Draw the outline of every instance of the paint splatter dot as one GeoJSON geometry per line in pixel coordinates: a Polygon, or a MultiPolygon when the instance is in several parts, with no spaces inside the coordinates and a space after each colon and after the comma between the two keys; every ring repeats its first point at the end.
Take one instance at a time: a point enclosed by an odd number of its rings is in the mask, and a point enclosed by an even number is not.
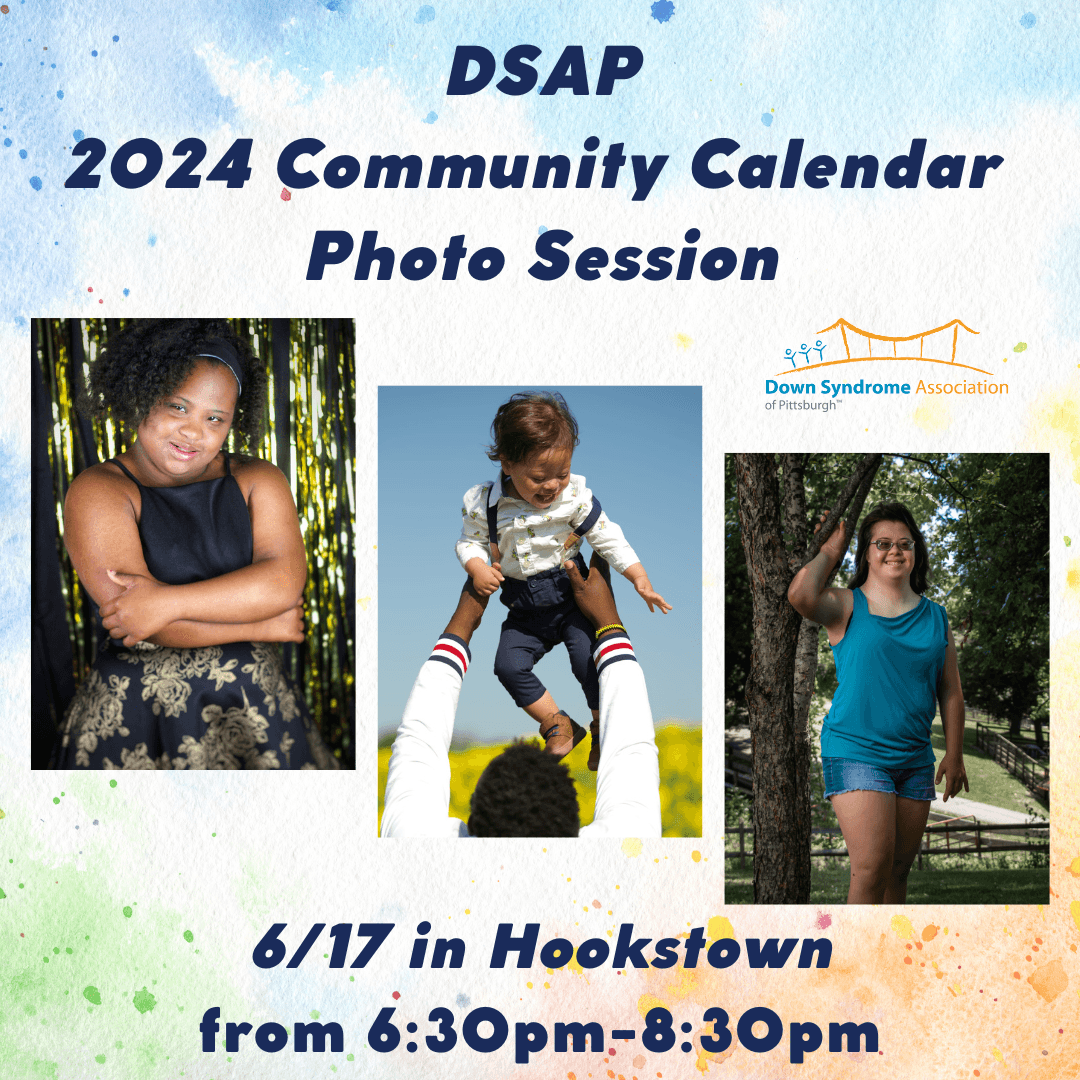
{"type": "Polygon", "coordinates": [[[95,1056],[95,1061],[99,1064],[104,1064],[106,1061],[106,1056],[103,1054],[99,1054],[95,1056]]]}
{"type": "Polygon", "coordinates": [[[9,138],[5,138],[3,144],[6,147],[10,147],[12,144],[12,140],[9,138]]]}
{"type": "Polygon", "coordinates": [[[423,5],[417,11],[414,19],[414,23],[421,24],[429,23],[435,19],[435,11],[433,6],[429,5],[423,5]]]}
{"type": "Polygon", "coordinates": [[[125,917],[127,918],[131,918],[133,913],[131,906],[125,906],[122,910],[125,917]]]}
{"type": "Polygon", "coordinates": [[[1023,15],[1019,21],[1021,26],[1026,29],[1032,28],[1036,23],[1036,17],[1033,13],[1029,12],[1023,15]]]}
{"type": "Polygon", "coordinates": [[[701,854],[699,850],[693,850],[691,854],[692,861],[698,864],[701,860],[701,854]]]}
{"type": "Polygon", "coordinates": [[[598,910],[601,906],[601,902],[597,899],[592,900],[592,906],[598,910]]]}
{"type": "Polygon", "coordinates": [[[9,13],[9,6],[5,4],[6,5],[0,5],[0,13],[5,14],[5,15],[9,13]]]}
{"type": "Polygon", "coordinates": [[[429,111],[429,113],[424,117],[422,122],[426,124],[433,124],[437,121],[438,117],[437,113],[433,111],[429,111]]]}
{"type": "Polygon", "coordinates": [[[542,235],[548,231],[548,227],[544,225],[538,226],[538,235],[542,235]]]}
{"type": "Polygon", "coordinates": [[[42,182],[40,177],[35,175],[35,176],[30,177],[29,182],[32,188],[36,191],[40,191],[42,187],[42,182]]]}
{"type": "Polygon", "coordinates": [[[832,917],[827,913],[819,912],[817,916],[816,923],[817,928],[823,930],[828,928],[832,922],[832,917]]]}
{"type": "Polygon", "coordinates": [[[56,96],[59,100],[63,100],[64,96],[64,90],[57,90],[56,96]]]}
{"type": "Polygon", "coordinates": [[[91,52],[91,56],[93,57],[97,57],[98,55],[98,51],[96,50],[92,50],[91,52]]]}
{"type": "Polygon", "coordinates": [[[291,192],[287,188],[283,187],[280,196],[281,200],[286,202],[290,201],[292,197],[291,192]]]}
{"type": "Polygon", "coordinates": [[[1025,342],[1019,342],[1013,349],[1014,353],[1020,353],[1026,350],[1028,346],[1025,342]]]}
{"type": "Polygon", "coordinates": [[[77,141],[81,141],[84,137],[84,132],[80,129],[75,129],[73,132],[73,138],[77,141]]]}
{"type": "Polygon", "coordinates": [[[186,942],[191,943],[193,940],[193,933],[189,930],[184,930],[183,937],[186,942]]]}
{"type": "Polygon", "coordinates": [[[135,993],[133,997],[133,1004],[138,1011],[143,1014],[153,1010],[157,1003],[153,994],[147,991],[145,985],[141,991],[135,993]]]}
{"type": "Polygon", "coordinates": [[[157,240],[156,234],[150,234],[147,241],[148,246],[152,247],[156,246],[157,240]]]}
{"type": "MultiPolygon", "coordinates": [[[[114,779],[109,781],[110,788],[115,788],[117,785],[117,781],[114,779]]],[[[93,824],[98,824],[98,820],[94,820],[93,824]]]]}
{"type": "Polygon", "coordinates": [[[113,35],[112,40],[115,44],[116,43],[120,41],[119,35],[113,35]]]}
{"type": "Polygon", "coordinates": [[[84,998],[94,1005],[101,1005],[101,998],[99,990],[94,986],[90,985],[84,988],[83,993],[84,998]]]}
{"type": "Polygon", "coordinates": [[[773,121],[773,117],[771,113],[763,113],[761,116],[761,121],[764,126],[768,127],[772,125],[773,121]]]}
{"type": "Polygon", "coordinates": [[[932,924],[928,924],[922,931],[921,936],[923,941],[928,941],[933,940],[936,936],[940,928],[932,924]]]}
{"type": "Polygon", "coordinates": [[[651,6],[650,12],[652,18],[661,23],[665,23],[670,20],[675,10],[674,3],[669,0],[657,0],[651,6]]]}
{"type": "Polygon", "coordinates": [[[53,803],[57,805],[58,805],[60,801],[58,797],[54,797],[53,799],[53,803]]]}
{"type": "Polygon", "coordinates": [[[24,160],[26,160],[28,156],[28,152],[24,149],[20,149],[19,153],[19,157],[24,160]]]}
{"type": "Polygon", "coordinates": [[[394,1000],[399,1000],[401,996],[399,991],[395,991],[391,993],[394,1000]]]}
{"type": "Polygon", "coordinates": [[[354,1055],[350,1053],[351,1054],[347,1054],[347,1061],[351,1061],[350,1062],[354,1060],[354,1055]]]}
{"type": "Polygon", "coordinates": [[[1065,546],[1067,547],[1071,546],[1072,541],[1070,536],[1065,536],[1064,539],[1065,546]]]}
{"type": "Polygon", "coordinates": [[[643,847],[642,842],[639,838],[628,837],[623,840],[621,846],[623,854],[630,858],[634,858],[640,855],[643,847]]]}
{"type": "Polygon", "coordinates": [[[130,295],[130,289],[128,288],[124,288],[123,291],[123,295],[126,297],[130,295]]]}

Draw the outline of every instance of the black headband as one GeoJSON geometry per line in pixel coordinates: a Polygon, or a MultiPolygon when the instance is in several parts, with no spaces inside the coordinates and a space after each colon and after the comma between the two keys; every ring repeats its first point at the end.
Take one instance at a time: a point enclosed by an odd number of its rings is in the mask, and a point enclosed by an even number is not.
{"type": "Polygon", "coordinates": [[[239,358],[235,348],[231,343],[224,339],[207,339],[204,345],[204,349],[211,350],[196,354],[196,356],[215,359],[225,364],[233,374],[238,384],[238,397],[243,388],[242,370],[239,358]]]}

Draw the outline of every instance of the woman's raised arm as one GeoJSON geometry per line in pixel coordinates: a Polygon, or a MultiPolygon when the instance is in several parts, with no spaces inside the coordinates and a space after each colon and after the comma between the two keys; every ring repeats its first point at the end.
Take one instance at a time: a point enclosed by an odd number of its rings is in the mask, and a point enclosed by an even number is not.
{"type": "Polygon", "coordinates": [[[823,543],[817,556],[798,571],[788,589],[788,600],[801,615],[825,627],[832,645],[841,638],[852,608],[851,590],[836,588],[827,588],[825,584],[836,566],[843,558],[846,548],[843,522],[839,522],[836,528],[823,543]]]}

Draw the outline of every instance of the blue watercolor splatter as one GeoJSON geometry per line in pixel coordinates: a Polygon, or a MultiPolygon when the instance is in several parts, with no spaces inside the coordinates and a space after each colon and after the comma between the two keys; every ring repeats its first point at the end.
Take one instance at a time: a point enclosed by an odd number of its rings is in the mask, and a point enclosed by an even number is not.
{"type": "Polygon", "coordinates": [[[767,127],[771,126],[773,121],[773,117],[771,113],[763,113],[761,117],[762,123],[767,127]]]}
{"type": "Polygon", "coordinates": [[[64,91],[59,89],[56,93],[57,98],[61,100],[64,98],[64,91]]]}
{"type": "Polygon", "coordinates": [[[36,191],[40,191],[42,187],[42,182],[40,178],[36,175],[31,177],[29,181],[32,188],[36,191]]]}
{"type": "Polygon", "coordinates": [[[152,247],[156,246],[157,240],[156,234],[150,234],[147,242],[148,246],[152,247]]]}
{"type": "Polygon", "coordinates": [[[427,124],[431,124],[435,123],[438,118],[438,114],[433,111],[429,111],[426,117],[424,117],[422,122],[427,124]]]}
{"type": "Polygon", "coordinates": [[[123,291],[123,296],[127,297],[128,296],[130,295],[130,289],[128,288],[124,288],[123,291]]]}
{"type": "Polygon", "coordinates": [[[1020,24],[1023,28],[1028,29],[1032,28],[1036,23],[1036,17],[1033,13],[1029,12],[1023,15],[1020,20],[1020,24]]]}
{"type": "Polygon", "coordinates": [[[24,149],[20,149],[19,153],[19,157],[24,160],[26,160],[28,156],[28,152],[24,149]]]}
{"type": "Polygon", "coordinates": [[[542,235],[544,233],[548,230],[546,226],[541,225],[538,229],[538,234],[542,235]]]}
{"type": "Polygon", "coordinates": [[[674,3],[669,0],[656,0],[651,7],[651,14],[652,18],[661,23],[665,23],[670,20],[674,12],[674,3]]]}
{"type": "Polygon", "coordinates": [[[435,19],[435,9],[430,5],[423,5],[417,11],[414,20],[415,23],[422,24],[430,22],[435,19]]]}
{"type": "Polygon", "coordinates": [[[91,54],[94,58],[98,56],[98,52],[97,50],[93,50],[92,49],[91,54]]]}
{"type": "Polygon", "coordinates": [[[118,35],[113,35],[112,40],[114,43],[119,42],[120,39],[118,35]]]}
{"type": "Polygon", "coordinates": [[[12,140],[9,138],[5,138],[2,144],[6,147],[10,147],[12,144],[12,140]]]}
{"type": "Polygon", "coordinates": [[[84,132],[80,129],[75,129],[73,132],[73,138],[77,141],[81,141],[84,137],[84,132]]]}

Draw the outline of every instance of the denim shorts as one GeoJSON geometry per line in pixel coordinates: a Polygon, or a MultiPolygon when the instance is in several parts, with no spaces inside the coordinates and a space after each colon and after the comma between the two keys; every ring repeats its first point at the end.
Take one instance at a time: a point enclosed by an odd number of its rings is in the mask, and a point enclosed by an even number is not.
{"type": "Polygon", "coordinates": [[[912,768],[886,768],[841,757],[822,757],[822,764],[826,797],[858,790],[877,791],[894,794],[904,798],[923,801],[933,801],[936,795],[934,778],[935,774],[934,764],[929,764],[912,768]]]}

